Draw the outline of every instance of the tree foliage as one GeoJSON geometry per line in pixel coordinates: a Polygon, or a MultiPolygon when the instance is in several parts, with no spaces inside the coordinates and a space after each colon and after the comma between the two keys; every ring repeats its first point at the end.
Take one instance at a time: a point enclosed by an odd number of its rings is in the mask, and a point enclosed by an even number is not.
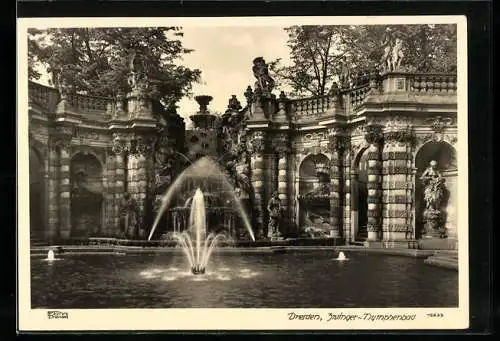
{"type": "Polygon", "coordinates": [[[28,32],[28,51],[29,77],[36,80],[41,76],[36,67],[37,63],[43,65],[51,77],[51,82],[55,87],[65,83],[72,91],[91,95],[112,97],[129,92],[131,88],[127,81],[130,70],[131,55],[140,55],[144,63],[144,72],[148,82],[147,90],[149,95],[160,101],[167,107],[174,106],[176,102],[190,91],[193,83],[199,81],[201,72],[177,64],[183,55],[192,51],[183,47],[181,40],[182,30],[177,27],[155,27],[153,28],[72,28],[37,30],[33,29],[28,32]]]}
{"type": "Polygon", "coordinates": [[[289,38],[288,42],[291,64],[283,65],[280,58],[270,63],[270,68],[278,84],[290,87],[293,91],[291,96],[310,95],[317,96],[326,94],[338,80],[341,74],[348,68],[351,75],[370,70],[379,69],[383,63],[381,59],[384,52],[384,41],[398,37],[403,40],[403,59],[404,71],[413,72],[455,72],[457,55],[456,48],[456,25],[360,25],[356,26],[293,26],[285,28],[289,38]]]}

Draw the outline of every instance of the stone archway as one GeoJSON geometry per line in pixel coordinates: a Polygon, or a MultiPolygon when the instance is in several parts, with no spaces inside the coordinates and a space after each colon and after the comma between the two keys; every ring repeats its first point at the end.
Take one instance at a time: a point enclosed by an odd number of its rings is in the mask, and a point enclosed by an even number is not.
{"type": "Polygon", "coordinates": [[[443,223],[446,228],[447,237],[456,238],[457,216],[456,207],[457,209],[457,169],[456,152],[453,146],[444,141],[437,142],[433,141],[424,144],[417,152],[415,158],[415,166],[416,170],[415,183],[415,235],[416,239],[421,239],[424,226],[424,212],[425,208],[424,191],[425,188],[421,179],[423,172],[428,169],[431,161],[436,161],[436,169],[442,176],[444,180],[444,189],[439,209],[442,214],[441,218],[443,223]]]}
{"type": "Polygon", "coordinates": [[[71,238],[82,238],[99,235],[103,230],[103,206],[104,202],[103,197],[103,168],[99,160],[92,154],[88,153],[78,152],[71,159],[70,179],[71,189],[71,238]]]}
{"type": "Polygon", "coordinates": [[[368,147],[360,149],[354,160],[351,175],[351,211],[352,235],[353,240],[362,241],[367,240],[368,234],[367,228],[368,220],[368,176],[367,172],[368,166],[368,147]]]}
{"type": "Polygon", "coordinates": [[[30,204],[30,239],[34,240],[43,239],[46,229],[46,218],[45,183],[44,161],[39,152],[34,148],[30,146],[29,157],[30,204]]]}
{"type": "Polygon", "coordinates": [[[331,227],[329,223],[330,213],[330,174],[329,170],[330,160],[326,155],[320,153],[306,156],[302,161],[299,167],[298,188],[298,199],[297,220],[300,234],[306,235],[308,237],[328,237],[331,227]]]}

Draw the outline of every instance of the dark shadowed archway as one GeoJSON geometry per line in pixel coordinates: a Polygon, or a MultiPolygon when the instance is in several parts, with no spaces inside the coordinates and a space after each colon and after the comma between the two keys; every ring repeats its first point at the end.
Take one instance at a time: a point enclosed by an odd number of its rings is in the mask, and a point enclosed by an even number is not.
{"type": "Polygon", "coordinates": [[[328,237],[331,228],[330,223],[330,189],[331,191],[329,168],[330,163],[329,159],[325,154],[311,154],[304,158],[299,167],[299,184],[298,217],[297,222],[301,233],[309,237],[328,237]]]}
{"type": "Polygon", "coordinates": [[[353,236],[355,240],[363,241],[367,239],[368,207],[368,189],[367,185],[368,181],[368,175],[367,171],[368,167],[368,155],[367,148],[363,148],[356,157],[353,164],[353,171],[351,175],[351,216],[353,227],[353,236]]]}
{"type": "Polygon", "coordinates": [[[35,240],[44,238],[46,227],[46,216],[45,193],[44,164],[43,159],[35,148],[31,147],[29,154],[29,160],[30,206],[30,239],[35,240]]]}
{"type": "Polygon", "coordinates": [[[71,238],[78,238],[94,236],[98,236],[102,231],[103,218],[102,214],[103,210],[103,193],[102,166],[98,159],[93,155],[88,153],[76,153],[71,160],[71,238]]]}

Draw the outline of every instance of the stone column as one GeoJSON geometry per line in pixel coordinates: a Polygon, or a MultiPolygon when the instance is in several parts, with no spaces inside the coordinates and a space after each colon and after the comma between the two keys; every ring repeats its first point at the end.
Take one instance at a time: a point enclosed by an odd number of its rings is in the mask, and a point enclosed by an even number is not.
{"type": "Polygon", "coordinates": [[[343,138],[340,136],[331,134],[329,137],[329,148],[331,153],[330,168],[330,224],[331,228],[330,233],[330,237],[337,238],[341,236],[341,194],[341,168],[342,164],[341,155],[343,148],[343,138]]]}
{"type": "Polygon", "coordinates": [[[381,161],[382,157],[381,153],[383,141],[383,137],[381,131],[381,127],[376,125],[371,125],[366,127],[367,134],[366,132],[365,138],[369,145],[368,152],[368,167],[367,171],[368,177],[368,181],[367,185],[368,189],[368,221],[367,225],[368,235],[368,241],[374,241],[379,240],[384,231],[381,231],[381,210],[382,206],[381,179],[381,161]]]}
{"type": "Polygon", "coordinates": [[[351,180],[350,176],[351,172],[351,158],[350,147],[347,143],[344,151],[343,160],[343,223],[343,235],[347,244],[350,241],[354,241],[353,230],[352,232],[351,209],[351,180]]]}
{"type": "Polygon", "coordinates": [[[122,138],[118,134],[114,134],[114,138],[113,143],[112,150],[115,155],[115,170],[114,177],[115,181],[114,188],[114,211],[113,215],[114,219],[113,226],[115,236],[119,236],[125,231],[121,231],[120,222],[120,210],[121,204],[125,190],[125,165],[126,153],[125,144],[122,138]]]}
{"type": "Polygon", "coordinates": [[[274,138],[273,145],[278,159],[277,182],[277,189],[281,204],[283,215],[280,224],[280,232],[285,235],[290,231],[288,231],[290,219],[289,186],[288,188],[289,180],[288,168],[290,151],[289,140],[287,134],[279,134],[274,138]]]}
{"type": "Polygon", "coordinates": [[[59,143],[59,161],[60,166],[59,175],[59,236],[63,239],[69,239],[71,236],[71,199],[70,176],[70,144],[72,135],[64,133],[61,133],[59,143]]]}
{"type": "Polygon", "coordinates": [[[114,208],[115,202],[115,197],[116,175],[115,166],[116,168],[115,160],[115,156],[108,153],[106,160],[106,168],[107,190],[105,200],[106,204],[105,213],[106,211],[105,222],[106,226],[104,228],[104,232],[109,236],[115,235],[116,231],[114,227],[115,221],[115,215],[116,213],[114,208]]]}
{"type": "Polygon", "coordinates": [[[252,134],[248,142],[249,144],[248,149],[251,154],[251,159],[250,163],[251,171],[251,180],[254,192],[254,207],[255,221],[256,225],[255,229],[256,238],[260,239],[264,238],[264,190],[263,186],[264,182],[264,172],[263,174],[264,164],[263,155],[265,147],[264,133],[260,131],[252,132],[252,134]]]}
{"type": "Polygon", "coordinates": [[[45,238],[52,243],[58,236],[59,214],[59,204],[58,175],[60,166],[59,165],[56,136],[49,136],[48,161],[49,165],[48,174],[48,224],[47,229],[45,232],[45,238]]]}
{"type": "Polygon", "coordinates": [[[137,140],[136,169],[136,176],[135,181],[136,193],[135,197],[139,208],[139,237],[143,237],[146,231],[142,231],[145,227],[145,219],[148,214],[148,203],[149,195],[150,171],[153,166],[152,162],[152,146],[155,142],[153,140],[146,137],[139,137],[137,140]]]}
{"type": "Polygon", "coordinates": [[[394,131],[388,132],[384,134],[384,138],[385,144],[383,156],[384,161],[383,165],[384,183],[383,190],[384,204],[383,220],[384,218],[384,231],[388,231],[388,236],[384,236],[384,240],[403,241],[409,239],[413,239],[412,206],[413,188],[412,161],[412,134],[409,129],[399,128],[394,131]]]}

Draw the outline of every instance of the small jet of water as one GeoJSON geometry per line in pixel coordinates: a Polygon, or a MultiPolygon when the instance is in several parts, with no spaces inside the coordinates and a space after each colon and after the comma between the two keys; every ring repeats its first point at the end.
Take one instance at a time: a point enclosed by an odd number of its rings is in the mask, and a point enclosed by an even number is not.
{"type": "Polygon", "coordinates": [[[47,258],[45,258],[49,261],[53,261],[57,258],[55,258],[55,254],[53,250],[49,250],[47,254],[47,258]]]}
{"type": "Polygon", "coordinates": [[[343,261],[347,260],[347,258],[344,253],[345,252],[340,251],[337,257],[338,258],[334,258],[336,259],[334,260],[343,261]]]}

